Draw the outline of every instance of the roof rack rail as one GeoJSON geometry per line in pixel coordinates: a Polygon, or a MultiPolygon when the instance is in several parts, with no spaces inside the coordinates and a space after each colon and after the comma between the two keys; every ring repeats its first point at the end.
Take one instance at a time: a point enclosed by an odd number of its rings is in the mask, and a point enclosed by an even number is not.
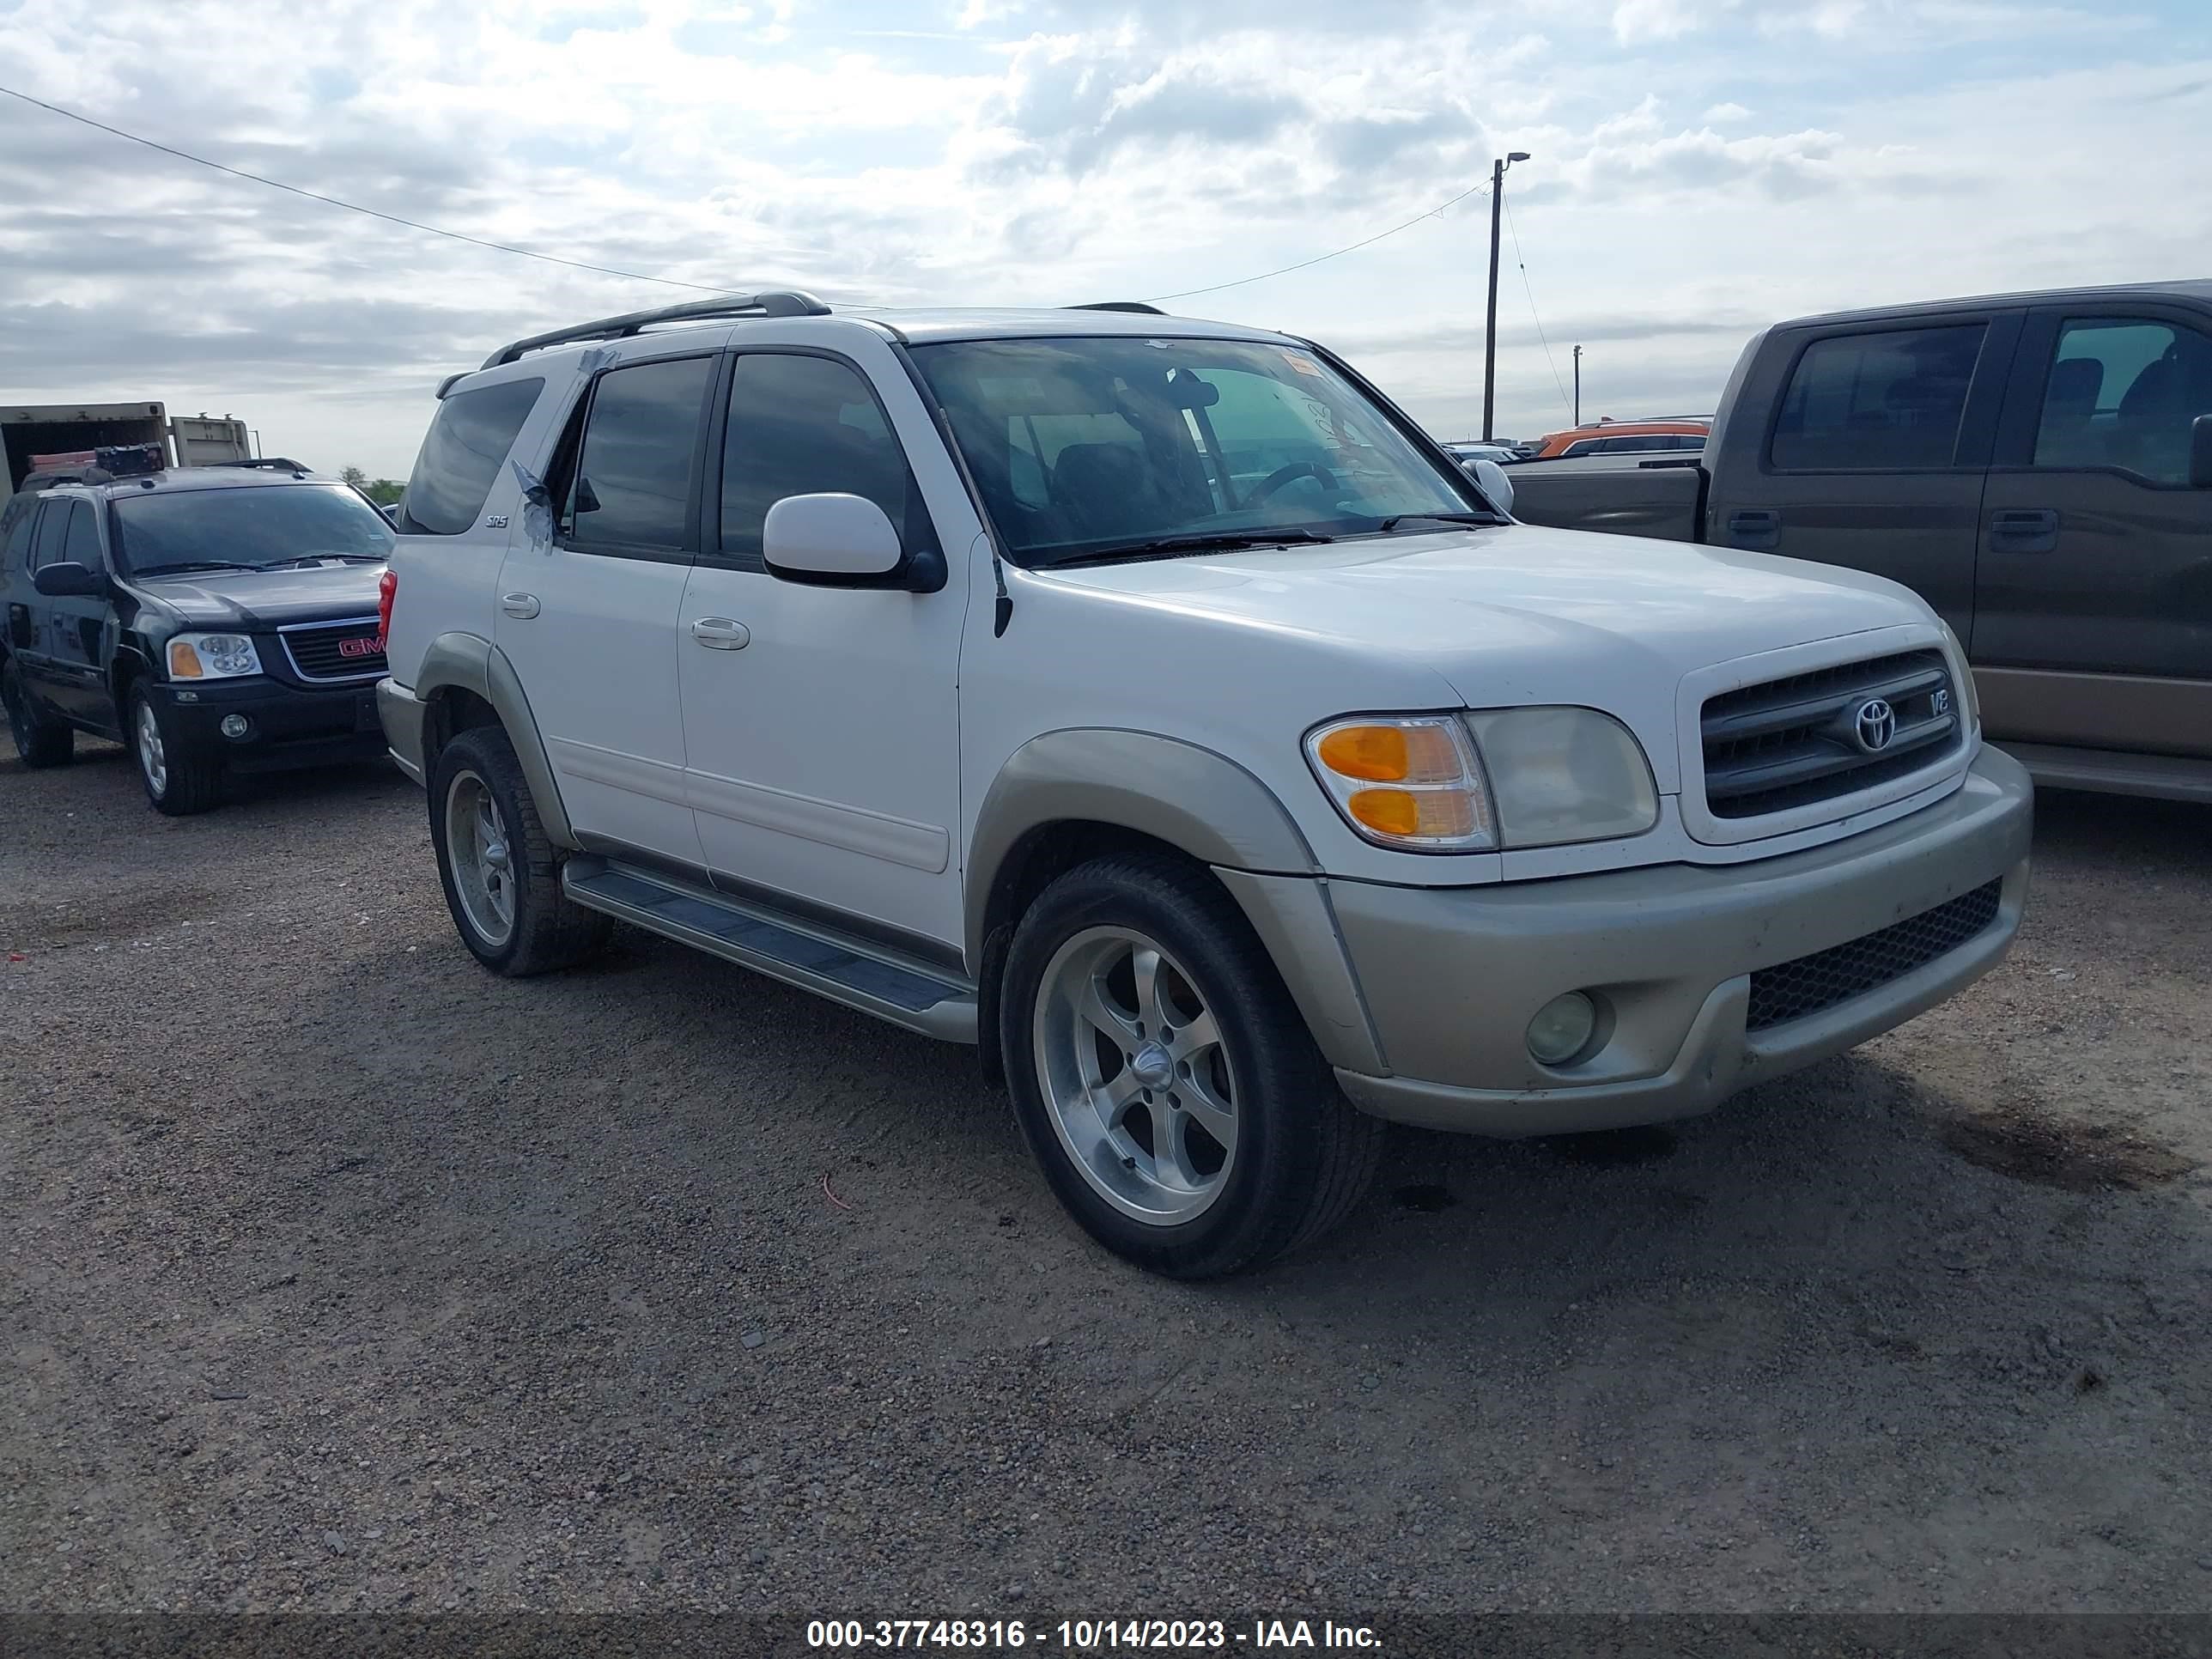
{"type": "Polygon", "coordinates": [[[1158,307],[1148,302],[1128,301],[1111,301],[1069,306],[1062,308],[1134,313],[1163,316],[1169,314],[1158,307]]]}
{"type": "Polygon", "coordinates": [[[287,471],[305,473],[312,471],[306,464],[284,457],[258,457],[222,460],[201,464],[210,468],[287,471]]]}
{"type": "Polygon", "coordinates": [[[656,324],[752,316],[788,317],[830,314],[830,307],[813,295],[799,290],[766,290],[674,305],[607,318],[518,340],[493,353],[481,367],[486,369],[515,362],[528,352],[574,342],[631,337],[656,324]]]}

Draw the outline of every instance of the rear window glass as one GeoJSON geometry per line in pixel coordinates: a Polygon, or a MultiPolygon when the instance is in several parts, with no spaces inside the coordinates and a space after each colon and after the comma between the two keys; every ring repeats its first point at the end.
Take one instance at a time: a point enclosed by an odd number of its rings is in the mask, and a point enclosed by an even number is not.
{"type": "Polygon", "coordinates": [[[457,535],[469,530],[482,508],[500,468],[544,386],[544,380],[532,377],[458,393],[442,400],[425,440],[403,498],[400,529],[410,534],[457,535]]]}
{"type": "Polygon", "coordinates": [[[654,362],[610,370],[598,382],[586,418],[566,514],[577,544],[674,552],[684,548],[700,428],[714,359],[692,357],[654,362]]]}
{"type": "Polygon", "coordinates": [[[1953,462],[1970,386],[1985,331],[1982,324],[1832,337],[1814,342],[1801,356],[1784,395],[1770,453],[1772,465],[1785,470],[1917,469],[1948,467],[1953,462]]]}

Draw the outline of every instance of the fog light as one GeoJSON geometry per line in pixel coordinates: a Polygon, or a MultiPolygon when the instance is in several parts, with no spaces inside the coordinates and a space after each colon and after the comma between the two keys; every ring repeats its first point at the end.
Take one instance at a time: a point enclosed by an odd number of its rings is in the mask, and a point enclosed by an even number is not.
{"type": "Polygon", "coordinates": [[[251,720],[244,714],[234,713],[223,716],[218,727],[224,737],[233,739],[242,739],[249,735],[252,728],[251,720]]]}
{"type": "Polygon", "coordinates": [[[1531,1020],[1527,1031],[1527,1044],[1531,1055],[1542,1065],[1557,1066],[1571,1061],[1588,1046],[1596,1027],[1596,1010],[1590,998],[1579,991],[1563,994],[1546,1004],[1531,1020]]]}

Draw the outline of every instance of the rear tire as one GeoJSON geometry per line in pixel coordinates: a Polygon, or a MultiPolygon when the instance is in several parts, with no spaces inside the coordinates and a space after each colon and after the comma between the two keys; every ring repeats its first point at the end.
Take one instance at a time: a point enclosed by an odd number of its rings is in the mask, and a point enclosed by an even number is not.
{"type": "Polygon", "coordinates": [[[482,964],[502,976],[524,977],[570,967],[600,951],[612,933],[612,918],[576,904],[562,891],[559,869],[566,856],[546,836],[526,778],[509,740],[499,727],[485,726],[467,729],[441,750],[431,773],[428,794],[431,834],[447,905],[462,940],[482,964]]]}
{"type": "Polygon", "coordinates": [[[27,769],[42,769],[68,763],[74,755],[74,730],[37,708],[17,662],[11,657],[0,665],[0,701],[4,701],[8,720],[18,755],[27,769]]]}
{"type": "Polygon", "coordinates": [[[1172,855],[1115,855],[1077,867],[1052,884],[1018,922],[1007,957],[998,1031],[1017,1120],[1050,1186],[1081,1226],[1109,1250],[1154,1272],[1185,1279],[1216,1277],[1256,1267],[1320,1236],[1341,1220],[1372,1181],[1386,1127],[1346,1102],[1265,949],[1235,903],[1204,872],[1172,855]]]}
{"type": "Polygon", "coordinates": [[[225,776],[219,761],[185,744],[143,684],[131,689],[127,701],[130,717],[129,737],[140,777],[150,804],[163,815],[179,817],[204,813],[220,802],[225,776]]]}

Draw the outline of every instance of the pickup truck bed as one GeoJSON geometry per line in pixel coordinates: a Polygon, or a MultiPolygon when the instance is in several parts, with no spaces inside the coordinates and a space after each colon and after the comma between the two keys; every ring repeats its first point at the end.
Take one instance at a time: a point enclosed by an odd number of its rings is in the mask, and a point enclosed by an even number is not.
{"type": "Polygon", "coordinates": [[[1523,521],[1559,528],[1692,542],[1700,541],[1706,478],[1696,457],[1680,456],[1660,459],[1626,457],[1572,459],[1522,464],[1511,469],[1515,516],[1523,521]]]}

